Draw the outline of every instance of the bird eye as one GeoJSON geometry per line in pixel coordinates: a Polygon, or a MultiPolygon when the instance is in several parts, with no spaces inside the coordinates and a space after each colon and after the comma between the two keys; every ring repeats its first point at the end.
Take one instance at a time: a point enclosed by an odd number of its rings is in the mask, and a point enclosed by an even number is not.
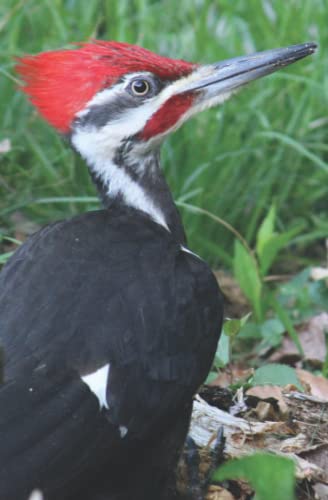
{"type": "Polygon", "coordinates": [[[150,85],[148,81],[143,79],[135,79],[131,84],[131,89],[134,95],[139,96],[145,96],[150,90],[150,85]]]}

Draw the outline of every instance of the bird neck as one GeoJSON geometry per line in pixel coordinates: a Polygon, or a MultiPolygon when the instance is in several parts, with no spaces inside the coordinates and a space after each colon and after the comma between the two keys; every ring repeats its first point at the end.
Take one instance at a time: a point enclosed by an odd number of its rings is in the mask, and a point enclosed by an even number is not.
{"type": "Polygon", "coordinates": [[[113,205],[131,208],[140,211],[169,231],[180,244],[184,245],[186,241],[185,234],[180,215],[174,202],[172,195],[161,170],[159,149],[149,151],[142,154],[134,154],[132,149],[125,145],[108,158],[89,163],[90,172],[105,207],[109,208],[113,205]]]}

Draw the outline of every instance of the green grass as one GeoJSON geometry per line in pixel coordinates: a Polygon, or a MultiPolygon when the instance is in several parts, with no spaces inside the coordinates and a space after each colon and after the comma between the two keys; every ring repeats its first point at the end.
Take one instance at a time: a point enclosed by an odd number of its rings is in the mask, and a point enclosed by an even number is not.
{"type": "MultiPolygon", "coordinates": [[[[197,117],[187,124],[165,144],[162,155],[165,170],[176,200],[198,206],[228,221],[252,243],[259,225],[274,200],[278,209],[280,231],[302,222],[304,226],[304,233],[298,237],[293,249],[306,256],[313,241],[328,235],[327,199],[328,171],[328,121],[327,117],[328,101],[328,9],[326,0],[248,0],[210,0],[88,0],[7,0],[0,3],[0,121],[1,125],[0,140],[7,137],[12,140],[12,152],[0,157],[0,231],[9,235],[12,229],[11,214],[20,209],[29,218],[41,224],[98,206],[85,166],[68,148],[57,134],[40,119],[16,88],[13,70],[13,57],[66,46],[71,42],[93,38],[115,39],[139,44],[166,55],[202,62],[211,62],[250,52],[312,40],[320,42],[319,54],[252,85],[225,105],[197,117]]],[[[232,235],[212,218],[192,213],[185,206],[182,210],[192,248],[213,263],[220,260],[229,265],[230,261],[232,235]]]]}

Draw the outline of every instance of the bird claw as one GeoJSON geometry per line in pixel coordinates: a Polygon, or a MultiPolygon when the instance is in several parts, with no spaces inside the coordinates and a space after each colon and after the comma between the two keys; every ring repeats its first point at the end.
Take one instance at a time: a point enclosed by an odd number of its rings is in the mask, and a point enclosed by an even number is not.
{"type": "Polygon", "coordinates": [[[223,456],[225,444],[226,440],[225,439],[223,426],[219,426],[221,427],[218,429],[216,437],[214,446],[211,450],[211,467],[210,465],[211,472],[210,470],[211,476],[214,471],[223,461],[223,456]]]}
{"type": "Polygon", "coordinates": [[[204,500],[208,487],[211,481],[212,475],[216,468],[222,463],[225,440],[223,427],[221,426],[217,433],[214,446],[206,453],[200,453],[200,449],[196,444],[192,437],[188,436],[186,440],[183,456],[187,474],[186,500],[204,500]],[[206,473],[200,471],[203,467],[203,461],[206,462],[206,473]]]}

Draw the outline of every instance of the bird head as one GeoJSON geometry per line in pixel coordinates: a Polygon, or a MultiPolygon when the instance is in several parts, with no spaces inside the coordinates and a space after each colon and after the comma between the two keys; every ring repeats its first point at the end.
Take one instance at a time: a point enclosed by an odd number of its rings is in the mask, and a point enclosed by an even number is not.
{"type": "Polygon", "coordinates": [[[203,66],[184,61],[163,57],[137,46],[116,42],[94,41],[77,45],[75,49],[46,52],[18,59],[17,70],[23,81],[22,88],[43,117],[60,132],[70,135],[74,147],[85,157],[100,154],[110,156],[124,143],[134,144],[140,151],[144,151],[161,142],[166,135],[175,130],[190,117],[202,110],[216,105],[224,101],[240,88],[251,81],[273,72],[314,52],[316,43],[307,43],[286,48],[271,50],[203,66]]]}
{"type": "Polygon", "coordinates": [[[184,240],[180,219],[159,167],[159,147],[164,138],[192,116],[202,110],[216,105],[224,101],[240,88],[249,82],[273,72],[314,52],[317,44],[308,43],[232,59],[213,64],[200,65],[160,56],[140,47],[118,42],[94,41],[90,43],[79,44],[73,49],[53,51],[19,59],[17,70],[23,81],[22,88],[43,117],[60,132],[68,136],[73,147],[86,161],[105,207],[117,202],[142,211],[154,220],[177,235],[177,239],[184,240]]]}

